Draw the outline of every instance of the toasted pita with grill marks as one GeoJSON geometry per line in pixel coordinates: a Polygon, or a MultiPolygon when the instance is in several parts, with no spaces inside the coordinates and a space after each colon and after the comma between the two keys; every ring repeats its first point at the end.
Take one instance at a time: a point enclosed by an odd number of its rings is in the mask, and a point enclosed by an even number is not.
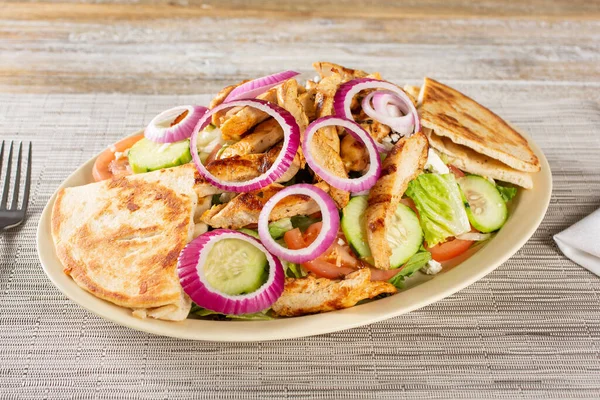
{"type": "Polygon", "coordinates": [[[422,125],[433,130],[437,135],[447,137],[455,143],[465,146],[479,153],[501,162],[517,170],[528,172],[536,172],[540,170],[539,160],[529,146],[527,140],[497,115],[463,94],[432,79],[426,77],[419,96],[419,109],[422,125]]]}
{"type": "Polygon", "coordinates": [[[121,306],[136,309],[135,315],[142,316],[146,315],[167,320],[182,320],[186,318],[192,303],[182,290],[176,270],[177,259],[180,252],[192,237],[194,229],[193,215],[198,201],[194,188],[197,173],[192,163],[178,167],[60,190],[53,208],[52,221],[52,234],[58,256],[63,264],[65,273],[71,276],[78,285],[95,296],[121,306]]]}
{"type": "Polygon", "coordinates": [[[524,188],[529,189],[533,187],[532,174],[514,169],[499,161],[482,154],[476,152],[468,147],[456,144],[446,137],[439,136],[427,129],[425,131],[429,140],[431,147],[444,154],[447,158],[449,163],[466,172],[489,177],[498,180],[515,184],[524,188]]]}

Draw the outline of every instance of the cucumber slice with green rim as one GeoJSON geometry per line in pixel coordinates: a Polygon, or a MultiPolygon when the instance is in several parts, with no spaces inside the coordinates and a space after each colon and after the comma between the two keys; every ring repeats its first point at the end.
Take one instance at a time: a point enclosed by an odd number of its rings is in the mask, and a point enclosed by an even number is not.
{"type": "MultiPolygon", "coordinates": [[[[423,232],[416,214],[407,206],[400,204],[397,209],[389,224],[386,237],[392,250],[392,254],[390,258],[390,264],[392,268],[397,268],[401,266],[417,252],[422,244],[423,240],[423,232]]],[[[343,232],[350,245],[360,257],[367,258],[371,256],[371,252],[367,240],[365,213],[368,204],[367,200],[367,196],[357,196],[352,198],[343,211],[343,216],[341,222],[343,232]]]]}
{"type": "Polygon", "coordinates": [[[407,262],[412,256],[418,252],[423,242],[423,231],[416,213],[409,207],[403,204],[399,204],[394,214],[387,227],[386,236],[392,250],[392,254],[390,258],[390,268],[398,268],[407,262]]]}
{"type": "Polygon", "coordinates": [[[142,173],[167,168],[173,167],[185,164],[192,160],[189,143],[188,139],[168,144],[157,143],[144,138],[133,145],[129,151],[128,156],[129,162],[134,173],[142,173]]]}
{"type": "Polygon", "coordinates": [[[494,185],[484,178],[476,175],[469,175],[458,179],[458,183],[464,195],[466,209],[468,218],[472,226],[481,232],[485,233],[492,232],[503,226],[507,219],[508,215],[508,211],[504,200],[494,185]]]}
{"type": "Polygon", "coordinates": [[[371,252],[367,240],[365,213],[368,204],[367,201],[368,196],[357,196],[352,198],[343,210],[343,215],[341,221],[342,230],[351,247],[353,248],[360,257],[367,257],[371,256],[371,252]]]}
{"type": "Polygon", "coordinates": [[[202,266],[207,282],[218,291],[230,295],[238,295],[252,292],[258,289],[266,282],[268,275],[268,262],[264,253],[251,244],[239,239],[224,239],[215,243],[202,266]]]}

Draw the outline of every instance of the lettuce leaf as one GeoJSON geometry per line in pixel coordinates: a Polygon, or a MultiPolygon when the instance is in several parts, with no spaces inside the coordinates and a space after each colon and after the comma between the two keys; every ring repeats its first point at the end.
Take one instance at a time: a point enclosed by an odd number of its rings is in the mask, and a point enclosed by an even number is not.
{"type": "Polygon", "coordinates": [[[411,257],[401,269],[399,273],[389,280],[388,282],[394,285],[397,289],[402,289],[404,279],[413,275],[417,271],[426,265],[431,259],[431,254],[427,251],[419,251],[411,257]]]}
{"type": "Polygon", "coordinates": [[[282,238],[287,231],[294,229],[292,222],[290,218],[284,218],[277,221],[272,222],[268,225],[268,229],[270,234],[274,239],[278,239],[282,238]]]}
{"type": "Polygon", "coordinates": [[[290,218],[293,228],[298,228],[303,232],[312,224],[320,221],[320,219],[311,218],[311,217],[304,215],[297,215],[290,218]]]}
{"type": "Polygon", "coordinates": [[[512,200],[517,193],[517,188],[513,187],[509,187],[498,185],[496,185],[496,187],[501,196],[505,202],[512,200]]]}
{"type": "Polygon", "coordinates": [[[307,275],[307,272],[298,264],[293,263],[283,260],[281,260],[282,263],[284,267],[286,277],[293,278],[301,278],[307,275]]]}
{"type": "Polygon", "coordinates": [[[420,175],[409,184],[406,194],[413,200],[419,213],[420,222],[424,232],[425,239],[428,245],[432,246],[444,241],[448,238],[470,231],[470,226],[460,190],[453,174],[435,174],[425,173],[420,175]]]}

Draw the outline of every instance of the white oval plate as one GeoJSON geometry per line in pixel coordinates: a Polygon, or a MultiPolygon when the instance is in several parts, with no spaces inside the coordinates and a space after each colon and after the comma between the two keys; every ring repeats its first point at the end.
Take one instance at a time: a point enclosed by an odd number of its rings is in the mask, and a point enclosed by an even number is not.
{"type": "MultiPolygon", "coordinates": [[[[552,189],[552,178],[550,168],[544,154],[528,135],[524,134],[540,161],[541,171],[534,175],[534,190],[521,190],[512,203],[509,219],[501,230],[477,252],[453,268],[445,267],[445,271],[432,278],[422,275],[408,282],[408,289],[395,295],[347,309],[320,314],[266,321],[217,321],[190,319],[179,322],[171,322],[152,319],[139,319],[132,316],[130,310],[99,299],[79,287],[70,277],[63,273],[63,267],[56,254],[51,234],[51,214],[56,194],[51,197],[42,214],[38,228],[37,237],[39,257],[45,272],[53,283],[70,299],[92,312],[106,319],[131,328],[155,334],[186,339],[220,341],[255,341],[274,340],[315,335],[348,329],[376,322],[400,315],[425,306],[451,295],[487,275],[518,251],[533,234],[543,219],[549,203],[552,189]]],[[[92,169],[96,156],[81,166],[62,183],[59,188],[78,186],[92,182],[92,169]]]]}

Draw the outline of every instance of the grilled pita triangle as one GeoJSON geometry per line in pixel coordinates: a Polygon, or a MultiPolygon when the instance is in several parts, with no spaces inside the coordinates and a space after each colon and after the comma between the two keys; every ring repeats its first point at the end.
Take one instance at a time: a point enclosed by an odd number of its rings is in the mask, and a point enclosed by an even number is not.
{"type": "Polygon", "coordinates": [[[82,186],[63,189],[59,192],[53,209],[52,222],[52,233],[58,256],[63,264],[65,273],[71,276],[79,286],[98,297],[118,305],[136,310],[133,315],[172,320],[184,320],[189,312],[192,303],[181,288],[176,269],[177,259],[182,249],[192,238],[194,227],[193,217],[198,198],[194,190],[196,170],[193,164],[187,164],[182,166],[128,177],[103,181],[82,186]]]}
{"type": "Polygon", "coordinates": [[[463,94],[445,85],[426,77],[419,96],[419,109],[422,125],[433,130],[436,135],[448,138],[454,143],[471,149],[478,153],[499,161],[516,170],[527,172],[537,172],[540,168],[539,161],[529,146],[527,140],[497,115],[463,94]]]}
{"type": "Polygon", "coordinates": [[[479,153],[467,147],[452,142],[449,138],[437,135],[429,129],[425,128],[425,132],[429,140],[430,146],[441,153],[445,155],[449,163],[466,172],[483,176],[502,181],[511,183],[529,189],[533,187],[533,181],[530,173],[519,171],[508,166],[495,159],[479,153]]]}

